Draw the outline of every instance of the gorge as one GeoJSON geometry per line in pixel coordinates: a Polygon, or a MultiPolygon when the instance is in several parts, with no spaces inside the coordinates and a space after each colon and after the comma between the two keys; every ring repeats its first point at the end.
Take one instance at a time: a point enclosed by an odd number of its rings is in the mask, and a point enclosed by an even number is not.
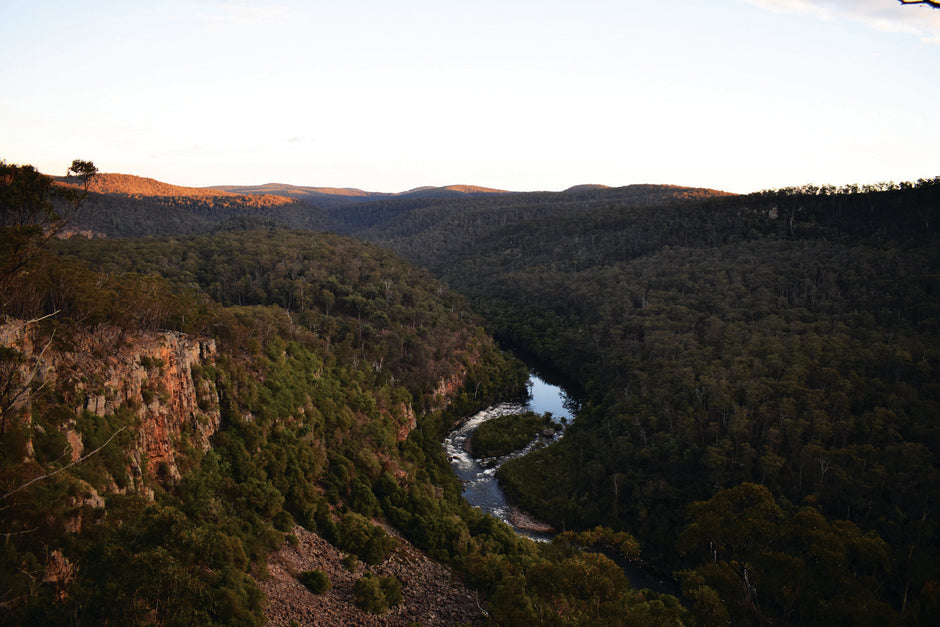
{"type": "Polygon", "coordinates": [[[448,434],[443,443],[444,450],[457,476],[464,487],[463,496],[470,504],[508,524],[518,533],[535,540],[550,541],[549,526],[533,521],[522,523],[523,518],[511,505],[500,488],[495,473],[503,462],[526,454],[535,446],[544,446],[564,436],[564,422],[573,420],[576,409],[561,388],[547,383],[535,375],[531,375],[527,384],[530,396],[526,404],[504,403],[489,407],[465,420],[448,434]],[[551,412],[558,431],[548,438],[540,436],[524,449],[496,459],[475,459],[469,451],[469,441],[477,426],[488,420],[499,417],[519,413],[525,411],[531,411],[541,414],[551,412]]]}
{"type": "Polygon", "coordinates": [[[108,236],[45,242],[21,267],[11,244],[43,233],[32,225],[2,226],[0,387],[1,603],[10,623],[140,623],[259,624],[265,620],[265,568],[279,568],[279,589],[310,595],[297,568],[328,571],[337,584],[323,599],[299,603],[365,622],[432,622],[433,605],[398,601],[395,582],[446,592],[408,567],[416,553],[445,565],[464,587],[449,591],[461,621],[527,625],[540,620],[618,624],[930,624],[937,613],[937,523],[931,513],[938,498],[940,319],[939,179],[837,190],[810,186],[738,196],[666,186],[576,189],[565,193],[396,198],[338,204],[317,213],[301,203],[147,186],[156,197],[104,189],[74,232],[108,236]],[[558,531],[549,542],[531,542],[467,502],[461,482],[441,445],[455,424],[523,392],[524,364],[498,347],[497,341],[556,369],[579,390],[580,410],[559,440],[499,466],[500,485],[511,502],[558,531]],[[676,580],[684,602],[645,583],[630,584],[619,564],[640,560],[676,580]],[[356,600],[358,581],[373,597],[356,600]],[[329,552],[326,562],[296,558],[329,552]]]}

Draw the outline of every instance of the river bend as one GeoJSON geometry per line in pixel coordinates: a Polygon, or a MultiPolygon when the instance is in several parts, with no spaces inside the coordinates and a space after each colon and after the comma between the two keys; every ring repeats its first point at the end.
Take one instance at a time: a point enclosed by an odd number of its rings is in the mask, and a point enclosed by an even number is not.
{"type": "Polygon", "coordinates": [[[527,404],[507,403],[492,406],[472,416],[449,433],[443,443],[444,449],[454,471],[464,486],[463,496],[471,504],[509,524],[516,532],[536,540],[545,541],[550,540],[551,534],[534,532],[514,524],[513,510],[495,477],[496,470],[506,461],[523,455],[562,437],[565,425],[573,419],[573,403],[560,387],[552,385],[533,375],[529,379],[530,400],[527,404]],[[550,412],[556,425],[556,434],[550,438],[540,438],[521,450],[499,458],[475,459],[469,454],[467,444],[474,430],[482,423],[501,416],[523,412],[531,411],[541,414],[550,412]]]}

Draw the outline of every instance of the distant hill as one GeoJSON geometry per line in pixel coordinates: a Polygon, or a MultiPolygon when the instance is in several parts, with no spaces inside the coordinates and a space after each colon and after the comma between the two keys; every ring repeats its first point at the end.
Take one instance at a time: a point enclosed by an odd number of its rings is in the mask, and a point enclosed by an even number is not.
{"type": "MultiPolygon", "coordinates": [[[[81,211],[69,226],[69,232],[111,237],[147,236],[204,233],[226,228],[270,224],[321,231],[333,229],[334,222],[313,204],[300,199],[267,193],[243,194],[215,188],[197,188],[177,186],[148,178],[125,174],[103,173],[92,179],[89,196],[81,211]]],[[[59,184],[74,185],[74,180],[57,176],[59,184]]]]}
{"type": "Polygon", "coordinates": [[[299,186],[275,183],[269,183],[255,186],[231,185],[214,186],[205,189],[248,195],[264,195],[269,194],[311,202],[319,206],[324,207],[388,196],[388,194],[364,191],[360,189],[348,188],[299,186]]]}
{"type": "Polygon", "coordinates": [[[455,198],[489,194],[508,194],[513,192],[470,185],[452,185],[440,187],[424,186],[397,193],[365,191],[357,188],[346,188],[301,186],[273,183],[251,186],[229,185],[215,186],[205,189],[252,195],[271,194],[298,199],[313,203],[322,208],[327,209],[365,202],[380,201],[392,199],[434,198],[455,198]]]}
{"type": "MultiPolygon", "coordinates": [[[[354,188],[313,187],[273,183],[255,186],[184,187],[130,174],[101,173],[92,180],[89,197],[78,217],[69,225],[72,233],[113,237],[174,235],[204,233],[226,228],[241,228],[266,224],[307,230],[345,232],[388,244],[403,236],[419,247],[424,230],[437,242],[443,242],[433,233],[443,229],[458,237],[513,223],[555,215],[579,214],[596,207],[628,207],[651,206],[726,196],[726,192],[703,188],[641,184],[615,188],[601,185],[578,185],[561,192],[515,192],[470,185],[426,186],[395,193],[372,192],[354,188]]],[[[59,184],[76,185],[72,179],[57,177],[59,184]]]]}
{"type": "Polygon", "coordinates": [[[597,184],[581,184],[583,185],[578,185],[567,188],[564,192],[567,193],[589,191],[593,191],[605,189],[609,189],[609,186],[597,184]]]}
{"type": "MultiPolygon", "coordinates": [[[[121,194],[138,197],[179,197],[205,199],[225,197],[230,198],[241,198],[243,203],[258,205],[276,205],[290,202],[289,198],[271,193],[249,195],[213,188],[198,188],[173,185],[149,178],[126,174],[112,173],[100,173],[91,180],[89,191],[100,194],[121,194]]],[[[59,182],[66,185],[75,185],[74,180],[67,177],[56,177],[59,182]]]]}
{"type": "Polygon", "coordinates": [[[326,211],[345,231],[384,245],[420,264],[433,264],[431,260],[451,255],[470,242],[478,242],[538,223],[551,217],[566,216],[573,218],[597,209],[627,210],[635,208],[677,204],[733,196],[720,190],[664,185],[638,184],[614,188],[597,185],[578,186],[562,192],[535,192],[479,195],[475,196],[426,198],[415,196],[379,202],[360,203],[326,211]]]}
{"type": "Polygon", "coordinates": [[[425,196],[450,197],[464,195],[493,194],[510,194],[515,192],[470,185],[449,185],[441,187],[419,187],[396,195],[401,196],[425,196]]]}

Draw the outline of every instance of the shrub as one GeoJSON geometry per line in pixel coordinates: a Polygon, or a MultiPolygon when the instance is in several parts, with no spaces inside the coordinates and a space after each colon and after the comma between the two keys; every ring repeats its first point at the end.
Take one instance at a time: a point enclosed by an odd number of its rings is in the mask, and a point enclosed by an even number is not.
{"type": "Polygon", "coordinates": [[[349,512],[343,516],[340,527],[340,548],[351,553],[355,553],[359,558],[371,564],[381,563],[397,547],[397,542],[380,527],[372,524],[367,518],[353,512],[349,512]]]}
{"type": "Polygon", "coordinates": [[[356,605],[365,611],[375,614],[381,614],[393,606],[400,604],[403,600],[400,580],[395,576],[381,577],[366,572],[354,585],[353,593],[356,605]]]}
{"type": "Polygon", "coordinates": [[[354,586],[354,599],[357,606],[363,610],[375,614],[380,614],[388,609],[388,605],[378,579],[379,578],[367,573],[357,580],[354,586]]]}
{"type": "Polygon", "coordinates": [[[272,524],[277,530],[284,532],[290,531],[294,525],[294,521],[290,514],[286,510],[282,510],[273,517],[272,524]]]}
{"type": "Polygon", "coordinates": [[[297,578],[308,590],[314,594],[323,594],[327,592],[331,589],[331,583],[325,573],[320,570],[315,570],[311,571],[304,571],[298,574],[297,578]]]}
{"type": "Polygon", "coordinates": [[[401,581],[395,576],[380,577],[380,583],[389,607],[393,607],[401,604],[403,600],[402,587],[401,581]]]}

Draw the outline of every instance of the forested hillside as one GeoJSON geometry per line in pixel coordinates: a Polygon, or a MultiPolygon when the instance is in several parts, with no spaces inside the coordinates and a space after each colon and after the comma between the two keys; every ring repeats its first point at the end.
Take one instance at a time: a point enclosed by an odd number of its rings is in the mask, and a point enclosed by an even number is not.
{"type": "Polygon", "coordinates": [[[936,510],[940,487],[940,178],[911,184],[839,189],[813,187],[650,207],[613,202],[560,212],[509,213],[483,227],[473,224],[472,208],[433,223],[373,230],[369,235],[431,269],[472,301],[496,335],[576,381],[585,400],[576,422],[558,444],[504,466],[499,475],[505,489],[526,508],[563,529],[604,524],[636,534],[648,558],[676,576],[702,622],[848,624],[930,623],[937,618],[940,578],[936,510]]]}
{"type": "Polygon", "coordinates": [[[633,538],[604,529],[563,536],[540,547],[468,505],[440,447],[441,437],[457,420],[492,402],[516,397],[524,391],[525,367],[497,349],[462,299],[425,273],[374,246],[338,236],[264,228],[171,238],[46,241],[40,224],[62,225],[50,202],[58,189],[30,168],[2,164],[0,196],[4,216],[0,334],[0,534],[0,624],[47,624],[287,624],[294,619],[311,624],[524,624],[532,622],[630,624],[682,621],[689,614],[675,598],[634,590],[613,560],[590,547],[626,558],[636,554],[633,538]],[[278,594],[266,597],[269,557],[310,552],[324,569],[279,571],[278,594]],[[418,549],[452,569],[421,571],[418,549]]]}
{"type": "MultiPolygon", "coordinates": [[[[90,237],[134,237],[204,233],[234,226],[243,227],[264,224],[321,231],[333,228],[335,223],[317,207],[303,200],[271,194],[240,194],[218,189],[181,187],[138,176],[118,174],[99,174],[92,181],[82,211],[69,223],[69,232],[90,237]]],[[[62,178],[58,182],[63,185],[74,185],[73,181],[62,178]]]]}
{"type": "MultiPolygon", "coordinates": [[[[70,224],[70,232],[93,237],[130,237],[192,234],[263,225],[354,234],[369,240],[369,229],[378,231],[384,239],[393,232],[417,251],[425,243],[440,244],[435,240],[445,234],[465,238],[467,228],[488,229],[526,218],[573,213],[615,202],[621,205],[638,206],[657,205],[677,200],[701,198],[726,194],[712,190],[661,185],[637,185],[621,188],[582,186],[558,193],[514,193],[466,185],[422,188],[394,194],[272,184],[259,186],[222,186],[214,188],[185,188],[137,176],[115,174],[99,174],[91,185],[83,210],[70,224]]],[[[75,185],[62,177],[59,183],[75,185]]]]}
{"type": "Polygon", "coordinates": [[[347,205],[392,200],[410,201],[424,199],[443,199],[466,198],[475,196],[512,193],[499,190],[469,185],[454,185],[443,187],[424,187],[397,193],[371,192],[353,188],[339,188],[300,186],[281,184],[267,184],[255,186],[225,185],[211,188],[241,194],[267,195],[271,194],[306,201],[325,210],[333,210],[347,205]]]}
{"type": "MultiPolygon", "coordinates": [[[[36,259],[15,290],[5,293],[2,490],[4,500],[3,623],[137,623],[152,613],[173,624],[258,623],[264,601],[250,574],[299,522],[369,563],[381,563],[396,544],[369,520],[394,503],[410,512],[439,512],[445,501],[426,501],[435,488],[430,476],[440,475],[452,494],[447,506],[461,507],[447,470],[425,462],[420,433],[434,433],[448,406],[467,411],[474,403],[459,391],[470,384],[481,402],[518,391],[522,375],[474,325],[464,305],[427,277],[374,248],[339,238],[261,231],[187,241],[107,242],[89,249],[74,244],[68,259],[46,255],[36,259]],[[200,359],[182,362],[162,348],[179,335],[217,348],[195,350],[200,359]],[[152,421],[166,421],[165,445],[176,451],[163,463],[153,461],[152,421]],[[288,281],[294,303],[283,306],[275,279],[288,281]],[[192,415],[175,411],[192,380],[192,415]],[[206,279],[219,266],[234,272],[206,279]],[[176,261],[164,277],[154,270],[176,261]],[[276,264],[291,261],[280,277],[276,264]]],[[[426,532],[428,551],[448,536],[426,532]]]]}
{"type": "Polygon", "coordinates": [[[617,188],[586,186],[563,192],[537,192],[478,197],[466,199],[445,199],[401,200],[355,205],[330,211],[343,230],[362,238],[378,241],[420,263],[432,266],[435,260],[447,256],[449,251],[505,233],[506,227],[554,216],[568,216],[574,219],[581,213],[602,207],[640,207],[657,206],[679,201],[728,196],[723,192],[707,189],[662,185],[633,185],[617,188]]]}
{"type": "MultiPolygon", "coordinates": [[[[331,585],[325,572],[293,573],[309,593],[332,595],[347,621],[442,622],[411,601],[427,580],[408,572],[413,546],[443,563],[480,598],[450,620],[502,624],[935,624],[940,613],[940,540],[935,512],[940,494],[940,179],[857,188],[805,187],[742,196],[671,186],[579,186],[565,192],[381,199],[317,208],[297,200],[175,188],[137,177],[105,177],[85,196],[81,185],[63,198],[36,172],[3,163],[0,263],[0,492],[4,541],[0,563],[0,621],[11,624],[258,623],[265,619],[264,565],[275,552],[328,543],[351,572],[331,585]],[[582,411],[558,443],[501,467],[500,482],[517,503],[566,532],[538,547],[468,505],[439,445],[447,429],[480,406],[519,395],[525,372],[520,362],[500,352],[484,330],[574,383],[582,411]],[[632,589],[615,560],[639,558],[682,587],[682,599],[632,589]],[[68,227],[110,236],[42,245],[65,224],[53,207],[75,208],[85,203],[68,227]],[[423,272],[375,245],[313,230],[355,233],[425,267],[423,272]],[[403,548],[382,527],[400,531],[403,548]],[[172,236],[111,239],[120,234],[172,236]]],[[[498,442],[516,434],[489,433],[498,442]]]]}

